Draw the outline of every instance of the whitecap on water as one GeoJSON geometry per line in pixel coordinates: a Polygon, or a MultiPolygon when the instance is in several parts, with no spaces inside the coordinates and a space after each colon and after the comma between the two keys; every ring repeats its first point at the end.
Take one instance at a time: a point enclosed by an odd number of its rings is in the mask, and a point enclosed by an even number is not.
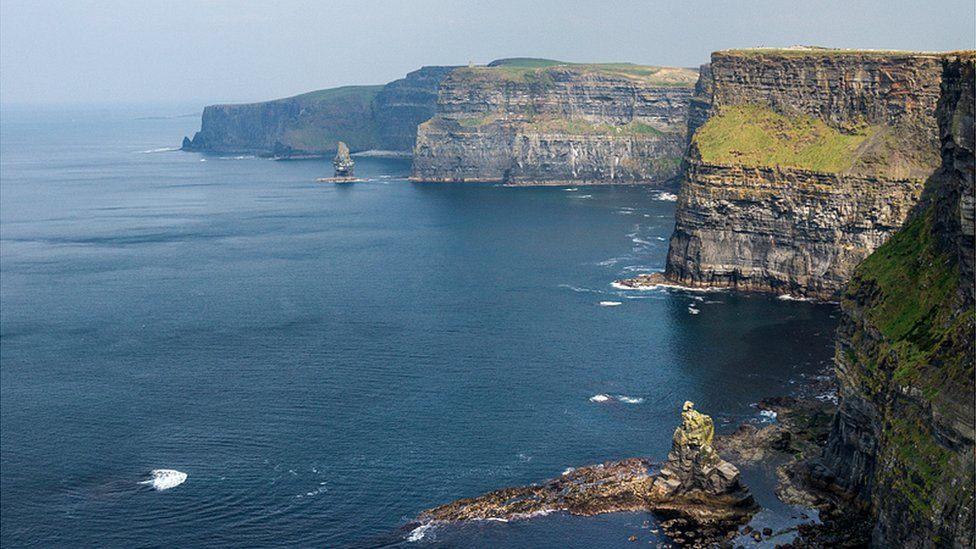
{"type": "Polygon", "coordinates": [[[151,149],[140,151],[143,154],[148,154],[164,152],[178,151],[181,149],[178,147],[163,147],[159,148],[151,149]]]}
{"type": "Polygon", "coordinates": [[[763,419],[770,421],[775,421],[777,418],[777,412],[770,410],[761,410],[759,414],[763,419]]]}
{"type": "Polygon", "coordinates": [[[612,397],[606,394],[598,394],[588,398],[592,402],[601,403],[611,401],[612,397]]]}
{"type": "Polygon", "coordinates": [[[605,307],[614,307],[622,305],[622,302],[614,301],[600,301],[598,306],[605,307]]]}
{"type": "Polygon", "coordinates": [[[644,402],[644,398],[640,397],[634,397],[623,395],[618,395],[616,399],[625,404],[641,404],[644,402]]]}
{"type": "Polygon", "coordinates": [[[688,313],[693,315],[697,315],[700,314],[701,311],[691,306],[689,306],[688,309],[688,313]]]}
{"type": "Polygon", "coordinates": [[[187,474],[180,471],[168,469],[156,469],[151,471],[151,478],[145,481],[140,482],[140,484],[151,485],[154,490],[161,491],[171,489],[185,482],[187,478],[187,474]]]}
{"type": "Polygon", "coordinates": [[[661,201],[677,201],[677,195],[672,193],[666,192],[660,192],[655,195],[655,199],[661,201]]]}
{"type": "Polygon", "coordinates": [[[578,191],[578,188],[574,187],[570,188],[563,189],[564,192],[574,192],[578,191]]]}
{"type": "Polygon", "coordinates": [[[411,542],[417,542],[422,540],[425,536],[427,531],[432,528],[434,524],[430,522],[422,524],[410,532],[406,537],[406,541],[411,542]]]}

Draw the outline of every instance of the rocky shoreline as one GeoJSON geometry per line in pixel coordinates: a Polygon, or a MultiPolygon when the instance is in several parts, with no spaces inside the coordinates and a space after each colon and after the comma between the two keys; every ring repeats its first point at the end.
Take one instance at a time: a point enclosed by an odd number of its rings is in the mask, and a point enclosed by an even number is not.
{"type": "Polygon", "coordinates": [[[422,525],[477,520],[511,521],[560,512],[583,516],[628,511],[650,511],[662,519],[661,527],[674,542],[692,547],[707,547],[734,539],[739,526],[746,524],[759,509],[749,491],[740,481],[738,468],[720,457],[713,447],[714,423],[710,417],[695,410],[692,402],[685,402],[682,412],[682,422],[675,431],[668,459],[655,473],[651,462],[642,458],[633,458],[572,469],[560,476],[541,484],[504,488],[477,497],[462,499],[423,512],[418,519],[422,525]]]}
{"type": "Polygon", "coordinates": [[[662,464],[638,457],[569,469],[563,475],[539,484],[503,488],[477,497],[461,499],[420,513],[418,524],[433,525],[473,521],[516,521],[560,512],[589,517],[603,513],[649,511],[660,520],[660,528],[671,541],[659,543],[657,547],[745,547],[763,542],[781,548],[864,547],[870,539],[870,522],[863,507],[819,478],[819,459],[826,444],[837,403],[831,396],[836,383],[831,375],[808,378],[796,396],[766,398],[757,403],[758,409],[776,421],[762,426],[746,422],[728,435],[715,435],[713,421],[686,402],[681,425],[676,429],[667,461],[662,464]],[[738,467],[752,467],[775,464],[776,497],[784,503],[810,511],[797,511],[797,525],[775,530],[752,518],[760,509],[740,478],[738,467]]]}

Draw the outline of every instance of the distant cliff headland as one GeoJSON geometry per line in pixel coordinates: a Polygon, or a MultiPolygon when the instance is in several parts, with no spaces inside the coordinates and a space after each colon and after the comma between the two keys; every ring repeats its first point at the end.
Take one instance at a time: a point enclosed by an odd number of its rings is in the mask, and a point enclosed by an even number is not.
{"type": "Polygon", "coordinates": [[[439,83],[455,68],[430,66],[410,73],[405,77],[382,86],[349,86],[316,91],[288,98],[259,103],[207,106],[203,112],[201,130],[183,141],[183,150],[220,154],[244,153],[283,158],[324,157],[335,153],[339,141],[345,141],[353,151],[376,149],[410,154],[414,145],[417,125],[427,120],[434,114],[439,83]]]}
{"type": "Polygon", "coordinates": [[[511,59],[496,61],[487,66],[455,69],[441,84],[435,117],[419,126],[411,180],[426,181],[467,182],[490,181],[511,184],[599,184],[661,182],[677,177],[687,141],[688,108],[697,78],[696,70],[624,64],[572,64],[540,59],[511,59]]]}

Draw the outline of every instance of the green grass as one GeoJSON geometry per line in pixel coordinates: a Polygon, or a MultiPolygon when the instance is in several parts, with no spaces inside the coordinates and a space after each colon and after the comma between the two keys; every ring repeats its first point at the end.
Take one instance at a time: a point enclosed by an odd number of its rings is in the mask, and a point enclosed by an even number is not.
{"type": "Polygon", "coordinates": [[[300,102],[314,102],[347,98],[360,98],[370,102],[373,98],[383,87],[382,85],[377,85],[373,86],[346,86],[314,91],[283,99],[286,100],[296,100],[300,102]]]}
{"type": "Polygon", "coordinates": [[[849,56],[864,57],[878,57],[915,55],[922,56],[940,56],[953,54],[959,52],[931,52],[900,50],[832,48],[812,46],[804,46],[802,47],[780,48],[768,47],[746,48],[722,50],[714,53],[718,55],[753,57],[771,56],[796,58],[805,57],[849,56]]]}
{"type": "Polygon", "coordinates": [[[851,168],[857,158],[858,147],[878,129],[864,126],[845,134],[828,126],[821,120],[807,116],[785,116],[766,107],[751,105],[737,105],[723,108],[695,133],[694,140],[704,162],[719,164],[735,164],[788,167],[826,172],[842,172],[851,168]]]}
{"type": "Polygon", "coordinates": [[[651,85],[666,87],[694,87],[698,74],[696,69],[649,66],[626,63],[569,63],[546,59],[516,58],[495,61],[487,66],[465,67],[454,70],[455,77],[546,85],[552,82],[552,70],[572,70],[582,73],[603,74],[636,79],[651,85]]]}
{"type": "Polygon", "coordinates": [[[660,130],[651,125],[640,122],[634,121],[621,125],[614,125],[594,122],[584,119],[576,118],[546,117],[544,118],[536,118],[530,122],[524,124],[525,128],[541,132],[554,133],[564,133],[578,135],[590,134],[599,135],[636,135],[663,136],[666,132],[660,130]]]}

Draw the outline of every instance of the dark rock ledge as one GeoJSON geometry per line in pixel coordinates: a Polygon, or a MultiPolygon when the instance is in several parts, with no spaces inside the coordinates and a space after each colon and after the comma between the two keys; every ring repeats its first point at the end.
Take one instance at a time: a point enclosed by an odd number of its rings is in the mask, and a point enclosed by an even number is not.
{"type": "Polygon", "coordinates": [[[677,543],[693,547],[706,547],[735,537],[738,526],[747,523],[758,508],[747,488],[740,482],[738,469],[721,458],[713,448],[714,426],[711,418],[695,410],[692,402],[685,402],[681,425],[676,429],[667,461],[656,474],[651,472],[651,463],[645,459],[634,458],[577,468],[542,484],[500,489],[477,497],[458,500],[423,512],[418,519],[423,523],[452,522],[475,520],[517,520],[559,511],[584,516],[623,511],[651,511],[663,519],[662,529],[677,543]]]}

